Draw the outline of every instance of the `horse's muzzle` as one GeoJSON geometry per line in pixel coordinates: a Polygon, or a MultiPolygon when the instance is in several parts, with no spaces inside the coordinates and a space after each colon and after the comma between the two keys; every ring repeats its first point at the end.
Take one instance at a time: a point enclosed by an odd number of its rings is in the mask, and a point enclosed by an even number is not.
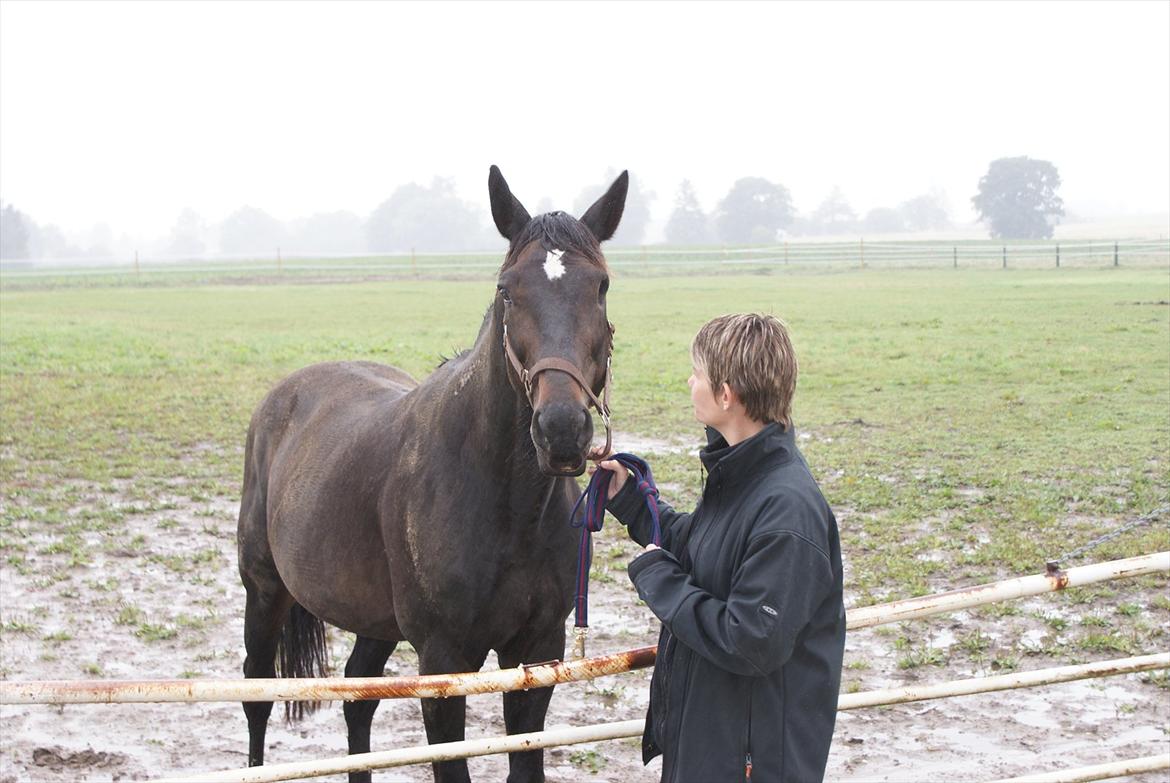
{"type": "Polygon", "coordinates": [[[556,402],[541,407],[533,415],[531,431],[541,470],[548,475],[577,476],[584,474],[588,449],[593,433],[592,419],[587,410],[579,404],[556,402]]]}

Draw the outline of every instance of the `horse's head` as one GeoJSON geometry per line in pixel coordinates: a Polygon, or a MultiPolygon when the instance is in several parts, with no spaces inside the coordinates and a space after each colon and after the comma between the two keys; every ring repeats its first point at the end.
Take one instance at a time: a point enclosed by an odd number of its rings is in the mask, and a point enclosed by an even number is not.
{"type": "Polygon", "coordinates": [[[559,211],[532,217],[511,192],[499,169],[492,165],[489,182],[492,216],[501,234],[511,242],[499,276],[495,307],[502,315],[509,378],[517,393],[525,396],[533,411],[531,432],[541,470],[550,475],[582,475],[593,432],[590,403],[602,410],[608,386],[612,331],[605,312],[609,273],[599,243],[610,238],[620,223],[628,187],[628,175],[624,171],[579,220],[559,211]]]}

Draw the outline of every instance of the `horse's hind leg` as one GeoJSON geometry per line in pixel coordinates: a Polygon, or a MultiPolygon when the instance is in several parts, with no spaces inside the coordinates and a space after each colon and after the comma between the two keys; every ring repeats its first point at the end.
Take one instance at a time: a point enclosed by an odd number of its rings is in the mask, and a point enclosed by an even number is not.
{"type": "MultiPolygon", "coordinates": [[[[276,676],[275,659],[283,625],[293,601],[291,596],[285,590],[282,596],[265,595],[249,588],[247,596],[245,619],[245,641],[246,655],[243,671],[245,678],[271,678],[276,676]]],[[[249,766],[263,765],[267,724],[274,702],[263,702],[245,702],[243,708],[248,721],[249,735],[249,766]]]]}
{"type": "MultiPolygon", "coordinates": [[[[283,626],[287,620],[293,600],[272,567],[272,575],[275,579],[253,579],[249,573],[243,577],[247,593],[244,632],[246,656],[243,668],[245,678],[275,678],[275,660],[283,626]]],[[[244,702],[243,707],[249,727],[249,766],[263,765],[267,723],[274,703],[270,702],[244,702]]]]}
{"type": "MultiPolygon", "coordinates": [[[[373,677],[382,675],[386,661],[398,643],[358,636],[353,650],[347,662],[345,669],[345,677],[373,677]]],[[[370,752],[370,730],[373,716],[380,703],[379,699],[360,701],[346,701],[343,708],[348,732],[348,751],[350,755],[370,752]]],[[[371,771],[349,772],[349,783],[371,783],[371,771]]]]}

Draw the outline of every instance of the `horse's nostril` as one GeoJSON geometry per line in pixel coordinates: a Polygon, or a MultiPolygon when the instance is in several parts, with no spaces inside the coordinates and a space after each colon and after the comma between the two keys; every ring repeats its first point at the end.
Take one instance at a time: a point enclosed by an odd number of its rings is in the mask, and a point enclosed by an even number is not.
{"type": "Polygon", "coordinates": [[[547,424],[547,420],[542,424],[540,411],[534,411],[532,419],[532,426],[531,430],[535,444],[542,448],[548,448],[551,444],[551,434],[544,429],[547,424]]]}

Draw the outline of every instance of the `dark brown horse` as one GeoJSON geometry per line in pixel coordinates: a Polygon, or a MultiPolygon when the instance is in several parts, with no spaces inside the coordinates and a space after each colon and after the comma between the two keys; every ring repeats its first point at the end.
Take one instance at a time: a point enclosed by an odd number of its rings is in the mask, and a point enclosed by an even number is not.
{"type": "MultiPolygon", "coordinates": [[[[494,165],[488,178],[493,220],[510,245],[497,280],[497,290],[472,349],[444,363],[420,384],[397,368],[366,362],[335,362],[306,367],[283,380],[259,405],[249,427],[238,538],[240,572],[246,590],[245,677],[275,677],[278,652],[283,676],[312,676],[324,670],[324,622],[357,634],[345,676],[379,676],[399,640],[408,640],[417,651],[422,674],[477,671],[493,649],[502,668],[564,657],[565,620],[573,601],[577,533],[566,522],[594,429],[587,405],[606,387],[613,334],[606,315],[607,268],[599,243],[613,236],[623,212],[629,179],[624,172],[579,221],[559,211],[531,218],[494,165]]],[[[503,694],[504,719],[509,734],[542,730],[552,688],[503,694]]],[[[429,743],[464,739],[465,698],[422,700],[429,743]]],[[[370,727],[377,700],[344,703],[350,754],[369,751],[370,727]]],[[[265,731],[272,703],[244,703],[249,729],[249,764],[263,764],[265,731]]],[[[543,751],[510,754],[508,781],[543,781],[543,751]]],[[[469,780],[465,760],[433,764],[436,781],[469,780]]],[[[350,781],[369,781],[369,772],[350,774],[350,781]]]]}

